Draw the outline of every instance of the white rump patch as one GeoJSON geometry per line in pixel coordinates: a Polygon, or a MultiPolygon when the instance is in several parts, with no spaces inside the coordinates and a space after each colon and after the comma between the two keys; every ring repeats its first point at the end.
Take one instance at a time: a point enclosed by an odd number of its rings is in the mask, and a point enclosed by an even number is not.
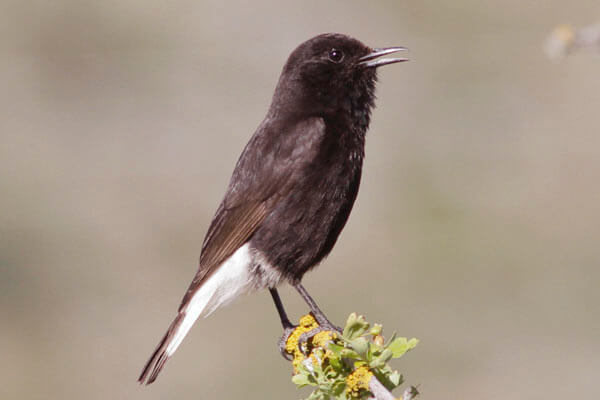
{"type": "Polygon", "coordinates": [[[182,311],[186,315],[166,349],[167,356],[171,356],[176,350],[193,325],[200,315],[207,316],[221,306],[228,304],[238,296],[260,288],[252,280],[254,274],[250,271],[253,266],[253,256],[250,251],[248,242],[227,259],[197,291],[193,296],[187,306],[182,311]]]}

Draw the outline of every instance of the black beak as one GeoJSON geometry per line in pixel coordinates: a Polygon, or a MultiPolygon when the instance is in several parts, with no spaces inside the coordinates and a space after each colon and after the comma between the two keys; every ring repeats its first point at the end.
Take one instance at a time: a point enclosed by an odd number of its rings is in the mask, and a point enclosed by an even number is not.
{"type": "Polygon", "coordinates": [[[358,65],[364,66],[366,68],[372,68],[394,63],[401,62],[410,61],[406,58],[390,58],[376,59],[379,57],[389,54],[395,53],[399,51],[408,51],[408,49],[404,47],[391,47],[389,48],[380,48],[372,49],[372,52],[363,57],[359,59],[358,65]]]}

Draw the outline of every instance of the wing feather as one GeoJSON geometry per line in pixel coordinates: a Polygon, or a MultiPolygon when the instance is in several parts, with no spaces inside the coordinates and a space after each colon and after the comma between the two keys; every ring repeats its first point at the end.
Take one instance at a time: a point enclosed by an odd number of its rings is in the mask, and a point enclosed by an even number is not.
{"type": "Polygon", "coordinates": [[[200,266],[181,303],[179,311],[183,310],[199,287],[210,277],[223,262],[247,241],[267,214],[267,208],[264,202],[252,202],[230,210],[225,210],[218,212],[213,221],[214,229],[209,240],[206,244],[200,258],[200,266]],[[218,245],[212,245],[212,243],[218,243],[218,245]]]}
{"type": "Polygon", "coordinates": [[[247,241],[277,204],[277,200],[287,195],[293,188],[293,176],[300,173],[303,166],[318,152],[319,144],[325,135],[325,123],[322,118],[316,117],[304,120],[287,129],[281,127],[276,134],[287,131],[284,138],[275,139],[270,134],[275,130],[262,130],[266,134],[253,136],[240,157],[235,169],[227,192],[211,223],[203,244],[198,270],[181,303],[179,311],[183,310],[198,289],[218,268],[222,263],[247,241]],[[268,144],[273,142],[278,143],[277,147],[268,144]]]}
{"type": "Polygon", "coordinates": [[[269,123],[268,118],[251,139],[238,161],[225,196],[212,221],[203,243],[198,270],[181,303],[178,314],[142,371],[139,382],[149,384],[154,381],[183,338],[191,327],[186,324],[186,318],[192,318],[188,324],[193,324],[198,315],[198,310],[187,310],[187,306],[204,284],[225,262],[232,255],[249,240],[269,214],[275,209],[281,198],[291,195],[295,181],[302,178],[304,168],[310,167],[310,163],[318,151],[321,142],[325,134],[325,124],[322,118],[314,117],[291,123],[269,123]],[[177,342],[171,350],[168,348],[177,342]]]}

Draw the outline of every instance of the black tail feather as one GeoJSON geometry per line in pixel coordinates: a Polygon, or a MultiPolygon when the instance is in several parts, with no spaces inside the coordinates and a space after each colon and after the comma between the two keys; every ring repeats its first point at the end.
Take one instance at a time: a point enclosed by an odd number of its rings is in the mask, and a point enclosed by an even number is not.
{"type": "Polygon", "coordinates": [[[171,342],[175,333],[183,320],[185,316],[185,312],[180,312],[171,324],[168,330],[145,365],[138,380],[139,383],[148,385],[154,382],[170,357],[166,352],[167,347],[171,342]]]}

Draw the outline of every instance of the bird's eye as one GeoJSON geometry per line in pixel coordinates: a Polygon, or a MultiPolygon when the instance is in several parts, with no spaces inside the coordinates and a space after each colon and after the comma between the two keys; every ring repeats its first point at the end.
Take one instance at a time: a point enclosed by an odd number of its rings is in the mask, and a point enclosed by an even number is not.
{"type": "Polygon", "coordinates": [[[329,59],[333,62],[338,63],[342,61],[344,57],[344,55],[342,51],[338,49],[334,48],[333,47],[330,51],[329,49],[329,55],[328,53],[329,59]]]}

